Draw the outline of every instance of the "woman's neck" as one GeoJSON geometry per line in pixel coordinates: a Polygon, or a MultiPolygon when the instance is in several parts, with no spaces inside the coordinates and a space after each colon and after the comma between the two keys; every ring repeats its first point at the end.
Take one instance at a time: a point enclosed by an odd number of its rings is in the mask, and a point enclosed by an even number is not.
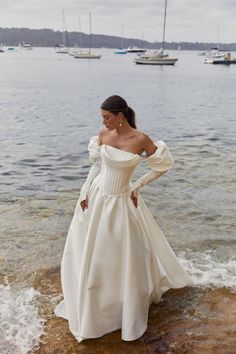
{"type": "Polygon", "coordinates": [[[123,120],[120,127],[119,125],[115,130],[117,134],[117,136],[125,135],[131,132],[133,129],[126,120],[123,120]]]}

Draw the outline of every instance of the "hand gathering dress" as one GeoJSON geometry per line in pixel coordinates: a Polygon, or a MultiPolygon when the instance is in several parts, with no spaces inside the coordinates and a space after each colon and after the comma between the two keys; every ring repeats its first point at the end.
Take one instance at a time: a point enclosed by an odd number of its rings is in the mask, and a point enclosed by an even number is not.
{"type": "Polygon", "coordinates": [[[155,153],[147,158],[107,145],[98,146],[98,137],[92,137],[89,144],[88,148],[92,165],[86,181],[82,188],[65,244],[61,267],[61,277],[64,300],[59,303],[54,311],[56,315],[68,319],[70,330],[78,342],[90,338],[96,338],[115,330],[122,329],[122,339],[128,341],[134,340],[142,336],[147,327],[149,305],[153,302],[158,302],[162,294],[170,288],[178,288],[193,284],[192,280],[180,264],[171,248],[137,190],[142,186],[151,182],[173,166],[173,159],[165,143],[161,141],[156,143],[157,149],[155,153]],[[131,185],[131,179],[133,172],[143,159],[149,164],[151,171],[131,185]],[[138,195],[138,208],[135,207],[130,197],[132,190],[138,195]],[[88,196],[88,209],[82,210],[80,202],[88,196]]]}

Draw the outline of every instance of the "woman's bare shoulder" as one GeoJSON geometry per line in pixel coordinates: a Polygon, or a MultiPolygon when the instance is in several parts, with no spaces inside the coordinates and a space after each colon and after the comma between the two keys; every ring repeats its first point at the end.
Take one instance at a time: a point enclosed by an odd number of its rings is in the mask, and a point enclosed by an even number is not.
{"type": "Polygon", "coordinates": [[[153,154],[156,150],[157,148],[154,143],[150,136],[146,133],[142,131],[137,131],[137,137],[138,143],[141,147],[142,146],[143,151],[144,151],[149,155],[153,154]]]}
{"type": "Polygon", "coordinates": [[[148,134],[142,131],[137,131],[136,135],[136,139],[141,143],[145,145],[146,144],[152,142],[153,142],[153,141],[148,134]]]}
{"type": "Polygon", "coordinates": [[[99,133],[99,144],[102,145],[102,141],[105,135],[106,136],[109,132],[110,131],[106,128],[102,128],[99,133]]]}

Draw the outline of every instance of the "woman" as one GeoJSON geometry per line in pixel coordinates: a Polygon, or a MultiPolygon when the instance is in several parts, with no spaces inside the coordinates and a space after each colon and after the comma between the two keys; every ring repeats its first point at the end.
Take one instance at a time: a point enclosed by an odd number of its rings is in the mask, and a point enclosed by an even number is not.
{"type": "Polygon", "coordinates": [[[82,188],[66,241],[61,268],[62,287],[64,299],[55,310],[55,314],[68,319],[71,332],[79,342],[85,339],[99,337],[114,330],[122,329],[122,339],[129,341],[134,340],[142,336],[147,327],[148,312],[150,303],[159,301],[163,292],[171,288],[177,288],[192,284],[191,279],[179,263],[176,257],[145,204],[139,192],[139,188],[156,179],[172,167],[174,163],[172,157],[163,141],[154,142],[145,134],[136,129],[134,112],[120,96],[111,96],[105,100],[101,107],[101,112],[105,127],[100,133],[98,137],[92,137],[88,147],[92,167],[82,188]],[[149,164],[151,171],[131,185],[130,180],[135,169],[143,159],[149,164]]]}

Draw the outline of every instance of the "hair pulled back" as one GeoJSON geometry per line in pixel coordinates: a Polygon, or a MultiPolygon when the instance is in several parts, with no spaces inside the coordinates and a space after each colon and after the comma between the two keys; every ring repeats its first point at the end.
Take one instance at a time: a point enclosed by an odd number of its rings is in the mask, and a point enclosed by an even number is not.
{"type": "Polygon", "coordinates": [[[136,129],[135,113],[133,109],[132,108],[128,106],[127,102],[121,97],[117,95],[113,95],[109,97],[108,97],[102,104],[100,108],[104,110],[105,110],[109,111],[115,115],[118,115],[119,112],[122,112],[126,118],[128,122],[131,127],[136,129]]]}

